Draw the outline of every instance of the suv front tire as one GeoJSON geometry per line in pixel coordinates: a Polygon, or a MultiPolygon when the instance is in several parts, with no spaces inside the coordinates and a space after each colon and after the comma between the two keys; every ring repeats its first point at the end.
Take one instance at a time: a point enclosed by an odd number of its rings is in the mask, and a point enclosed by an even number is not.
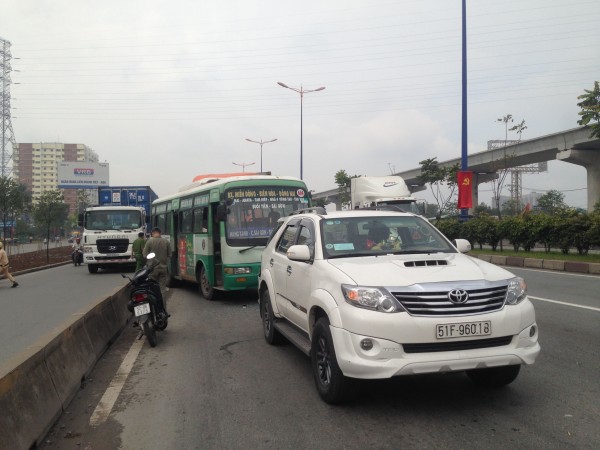
{"type": "Polygon", "coordinates": [[[343,403],[351,398],[352,389],[357,381],[344,376],[337,362],[335,350],[331,333],[329,320],[325,317],[322,317],[316,322],[312,336],[311,355],[312,369],[317,390],[322,399],[326,402],[332,404],[343,403]]]}

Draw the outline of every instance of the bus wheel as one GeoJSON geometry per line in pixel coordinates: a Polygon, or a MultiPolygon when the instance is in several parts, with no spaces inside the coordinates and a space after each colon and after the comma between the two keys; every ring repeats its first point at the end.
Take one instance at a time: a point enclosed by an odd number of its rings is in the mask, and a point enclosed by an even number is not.
{"type": "Polygon", "coordinates": [[[210,283],[208,279],[205,267],[201,268],[199,284],[200,292],[203,297],[208,300],[214,300],[214,289],[210,283]]]}

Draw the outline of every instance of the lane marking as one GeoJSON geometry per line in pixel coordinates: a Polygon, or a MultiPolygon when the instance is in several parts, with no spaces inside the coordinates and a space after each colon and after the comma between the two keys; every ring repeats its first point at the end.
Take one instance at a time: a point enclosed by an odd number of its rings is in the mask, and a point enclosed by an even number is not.
{"type": "Polygon", "coordinates": [[[113,378],[109,386],[103,395],[90,418],[89,424],[93,427],[100,425],[106,421],[122,389],[143,345],[145,340],[136,338],[113,378]]]}
{"type": "MultiPolygon", "coordinates": [[[[555,275],[564,275],[568,276],[581,277],[599,279],[600,277],[594,274],[589,274],[569,272],[561,271],[555,271],[548,269],[541,269],[522,267],[518,267],[510,266],[510,270],[516,270],[531,271],[555,275]]],[[[503,267],[509,267],[508,265],[503,267]]]]}
{"type": "Polygon", "coordinates": [[[554,300],[539,297],[529,296],[528,294],[528,298],[536,300],[548,302],[558,304],[575,307],[579,308],[592,310],[595,311],[600,312],[600,308],[582,305],[565,302],[554,300]]]}

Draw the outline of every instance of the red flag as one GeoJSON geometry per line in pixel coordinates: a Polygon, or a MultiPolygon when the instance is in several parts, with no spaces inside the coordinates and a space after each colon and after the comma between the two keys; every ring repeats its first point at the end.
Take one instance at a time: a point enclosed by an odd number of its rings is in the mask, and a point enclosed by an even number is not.
{"type": "Polygon", "coordinates": [[[472,208],[472,185],[473,175],[472,171],[459,171],[457,175],[458,181],[458,209],[463,209],[472,208]]]}

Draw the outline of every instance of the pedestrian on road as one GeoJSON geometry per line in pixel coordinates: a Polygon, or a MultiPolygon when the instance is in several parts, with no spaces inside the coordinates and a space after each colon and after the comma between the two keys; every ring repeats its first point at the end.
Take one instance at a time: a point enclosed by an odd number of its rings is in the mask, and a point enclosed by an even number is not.
{"type": "Polygon", "coordinates": [[[144,232],[138,232],[138,238],[133,242],[132,247],[133,254],[135,258],[136,262],[136,266],[135,270],[136,272],[142,268],[145,264],[145,259],[143,253],[146,242],[144,232]]]}
{"type": "Polygon", "coordinates": [[[155,257],[159,263],[154,269],[150,277],[154,279],[159,283],[164,304],[166,308],[166,287],[169,275],[168,276],[167,266],[171,256],[171,249],[169,241],[161,237],[161,229],[155,226],[152,230],[150,239],[146,243],[143,250],[143,257],[146,258],[149,253],[155,253],[155,257]]]}
{"type": "Polygon", "coordinates": [[[14,288],[19,285],[9,271],[9,262],[8,257],[5,250],[2,242],[0,240],[0,274],[3,274],[7,279],[13,283],[12,288],[14,288]]]}

